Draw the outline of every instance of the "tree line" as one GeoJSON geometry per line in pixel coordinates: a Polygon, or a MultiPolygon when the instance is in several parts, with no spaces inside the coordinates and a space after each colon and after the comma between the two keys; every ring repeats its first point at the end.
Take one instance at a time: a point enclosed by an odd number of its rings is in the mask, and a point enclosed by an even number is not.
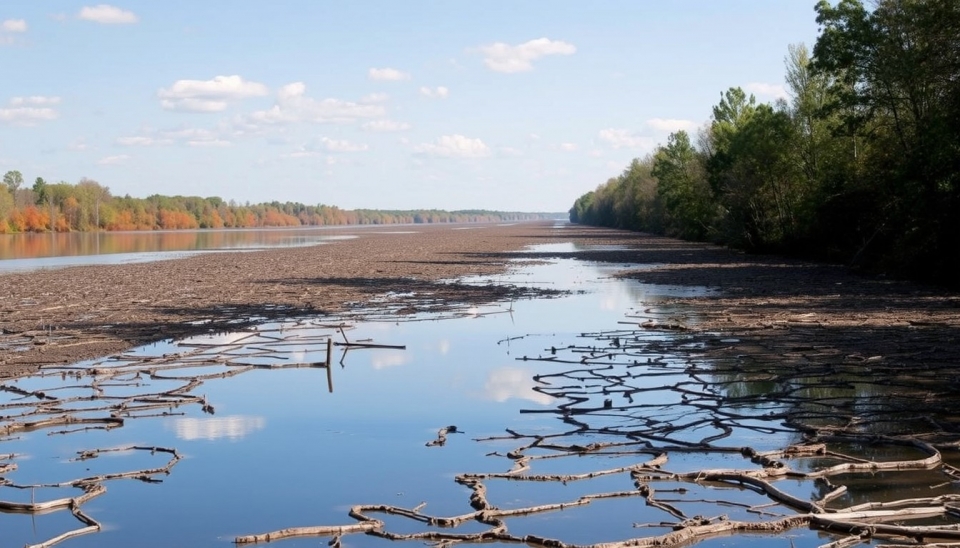
{"type": "Polygon", "coordinates": [[[788,99],[764,105],[738,87],[723,91],[708,123],[694,136],[677,130],[649,156],[633,160],[622,173],[577,199],[569,214],[573,222],[624,228],[723,244],[751,251],[788,253],[845,263],[859,268],[951,284],[960,284],[960,3],[953,0],[876,0],[869,11],[859,0],[841,0],[834,5],[822,0],[815,7],[819,32],[812,54],[804,45],[791,45],[785,58],[788,99]]]}
{"type": "Polygon", "coordinates": [[[275,202],[243,205],[216,197],[176,196],[153,195],[146,198],[113,197],[108,188],[86,178],[73,185],[67,182],[49,183],[39,176],[31,187],[24,186],[22,173],[14,170],[5,173],[0,191],[0,233],[35,232],[168,230],[341,225],[434,223],[513,221],[550,217],[550,214],[477,210],[444,211],[440,210],[380,210],[366,209],[348,210],[322,204],[316,206],[293,202],[275,202]]]}

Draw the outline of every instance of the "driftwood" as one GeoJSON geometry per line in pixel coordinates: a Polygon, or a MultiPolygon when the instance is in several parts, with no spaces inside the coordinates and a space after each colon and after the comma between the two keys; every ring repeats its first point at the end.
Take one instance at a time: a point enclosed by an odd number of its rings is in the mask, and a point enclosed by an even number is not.
{"type": "Polygon", "coordinates": [[[442,428],[438,432],[437,439],[431,441],[426,443],[426,446],[430,447],[433,446],[444,446],[447,440],[447,434],[456,433],[464,433],[460,430],[454,425],[450,425],[442,428]]]}
{"type": "MultiPolygon", "coordinates": [[[[457,543],[504,542],[556,548],[583,548],[559,539],[510,533],[508,521],[549,512],[571,511],[602,499],[636,497],[664,517],[662,523],[638,524],[638,532],[651,526],[671,528],[669,533],[590,545],[594,548],[617,548],[684,545],[715,536],[745,533],[779,533],[805,526],[834,535],[829,548],[853,546],[879,538],[906,543],[941,541],[941,545],[960,544],[960,494],[848,505],[855,487],[844,485],[845,478],[928,470],[940,475],[932,487],[951,486],[960,479],[960,471],[942,461],[941,450],[960,448],[960,435],[940,411],[952,405],[953,392],[940,386],[948,365],[931,365],[930,371],[902,372],[890,357],[839,353],[800,344],[787,352],[745,351],[706,361],[697,356],[704,347],[736,348],[737,342],[691,337],[689,348],[678,354],[676,341],[666,342],[658,330],[669,330],[675,338],[687,320],[649,309],[630,329],[581,334],[583,341],[517,359],[542,364],[533,390],[556,401],[552,407],[524,411],[555,416],[560,431],[547,434],[515,431],[477,441],[511,440],[518,445],[508,452],[489,455],[506,460],[505,472],[463,473],[455,481],[470,490],[462,512],[447,516],[423,513],[423,505],[411,508],[371,503],[352,507],[347,523],[290,528],[236,538],[237,543],[269,542],[294,537],[330,537],[338,547],[343,536],[363,533],[386,539],[433,541],[445,547],[457,543]],[[504,481],[538,483],[589,482],[599,477],[624,478],[623,490],[591,493],[564,501],[510,509],[495,508],[486,497],[504,481]],[[626,465],[576,473],[538,473],[543,461],[608,457],[631,459],[626,465]],[[681,470],[671,456],[689,454],[741,456],[743,466],[681,470]],[[803,442],[775,450],[737,446],[745,431],[759,437],[797,432],[803,442]],[[691,502],[714,504],[747,519],[689,515],[691,502]],[[378,515],[389,515],[416,522],[425,529],[403,534],[388,529],[378,515]],[[813,501],[792,494],[779,481],[807,481],[819,490],[813,501]],[[476,521],[487,526],[479,532],[460,532],[457,528],[476,521]],[[687,490],[703,490],[707,485],[720,495],[689,497],[687,490]],[[910,455],[882,458],[887,449],[910,455]]],[[[199,393],[205,383],[263,368],[325,367],[331,391],[332,347],[400,348],[346,339],[347,325],[299,325],[253,330],[224,344],[199,340],[181,342],[176,352],[160,356],[119,355],[89,368],[59,367],[46,369],[43,376],[63,383],[35,390],[0,384],[0,435],[70,426],[61,435],[89,428],[114,428],[140,417],[178,413],[190,409],[213,413],[213,403],[199,393]],[[326,353],[326,362],[297,362],[292,353],[303,348],[326,353]],[[88,395],[64,397],[66,390],[89,389],[88,395]],[[337,332],[345,342],[332,341],[337,332]]],[[[107,482],[125,479],[152,481],[171,472],[180,458],[175,449],[133,446],[82,452],[77,458],[94,458],[108,451],[152,451],[169,455],[166,466],[76,479],[55,484],[17,485],[5,476],[16,472],[18,455],[0,455],[0,485],[11,488],[54,487],[83,490],[82,495],[29,503],[0,503],[0,510],[13,512],[70,511],[83,526],[36,546],[48,546],[100,528],[80,509],[88,499],[106,494],[107,482]]],[[[458,428],[448,425],[427,446],[443,445],[458,428]]],[[[799,316],[782,324],[792,329],[804,328],[809,322],[799,316]]]]}
{"type": "MultiPolygon", "coordinates": [[[[592,343],[547,348],[540,356],[520,356],[520,361],[537,361],[558,369],[534,375],[535,391],[557,399],[553,409],[529,409],[521,412],[553,414],[572,429],[554,434],[528,434],[514,430],[476,441],[516,440],[520,446],[506,453],[489,453],[512,461],[509,471],[459,474],[455,481],[471,489],[467,502],[474,512],[446,517],[422,515],[420,507],[410,509],[379,505],[354,507],[349,516],[366,527],[362,532],[387,539],[432,541],[444,546],[459,543],[502,542],[557,548],[618,548],[686,545],[709,537],[745,533],[779,533],[805,526],[838,535],[823,548],[842,548],[870,542],[875,538],[916,542],[960,540],[960,494],[842,506],[851,489],[837,481],[854,476],[922,470],[942,471],[945,485],[960,480],[960,471],[942,461],[940,449],[960,447],[960,438],[937,426],[926,403],[915,406],[917,395],[925,391],[924,400],[943,406],[946,400],[930,396],[927,381],[914,382],[893,369],[881,376],[858,371],[845,363],[885,367],[883,360],[868,358],[809,368],[769,366],[777,360],[761,358],[764,368],[752,368],[740,358],[707,364],[692,357],[670,357],[670,349],[647,333],[656,330],[681,330],[685,322],[668,319],[643,322],[643,329],[581,334],[592,343]],[[664,514],[665,521],[650,526],[674,528],[670,533],[581,546],[534,535],[511,535],[504,519],[570,509],[609,497],[639,497],[664,514]],[[635,490],[585,495],[570,501],[503,510],[491,506],[486,497],[492,481],[512,481],[565,483],[620,475],[631,478],[635,490]],[[578,473],[536,473],[536,463],[543,459],[595,456],[637,457],[635,464],[578,473]],[[671,453],[740,454],[746,466],[734,469],[669,470],[671,453]],[[379,512],[404,517],[430,526],[449,528],[474,520],[490,525],[486,531],[466,533],[426,530],[414,533],[392,533],[370,515],[379,512]],[[802,443],[771,451],[720,444],[746,430],[764,434],[799,432],[806,438],[802,443]],[[770,503],[750,504],[719,498],[708,500],[656,496],[668,492],[685,493],[684,484],[734,490],[748,489],[770,503]],[[696,501],[737,508],[759,518],[752,521],[686,515],[685,504],[696,501]],[[842,449],[849,446],[912,450],[917,456],[895,459],[865,458],[842,449]],[[783,479],[823,485],[819,497],[809,501],[778,486],[783,479]],[[888,415],[903,410],[940,430],[934,433],[896,430],[901,418],[888,415]],[[853,385],[842,376],[855,376],[858,383],[882,387],[882,393],[857,395],[857,414],[852,413],[853,385]],[[600,435],[604,442],[566,443],[573,436],[583,439],[600,435]],[[792,463],[801,461],[824,462],[807,469],[795,468],[792,463]],[[768,386],[762,391],[737,391],[742,385],[768,386]],[[657,394],[659,401],[646,402],[645,394],[657,394]],[[929,525],[931,516],[946,520],[941,524],[929,525]],[[813,379],[815,386],[796,379],[813,379]]],[[[317,536],[342,537],[340,525],[317,529],[317,536]]],[[[238,537],[237,542],[266,541],[263,535],[238,537]]],[[[442,428],[431,445],[442,445],[448,432],[442,428]]]]}
{"type": "MultiPolygon", "coordinates": [[[[0,441],[20,432],[45,431],[50,435],[65,435],[95,429],[121,428],[128,420],[146,417],[184,414],[174,409],[192,407],[206,413],[214,413],[214,405],[198,392],[205,382],[228,378],[262,368],[326,367],[328,388],[332,392],[332,332],[315,336],[316,325],[298,324],[291,328],[272,330],[252,328],[250,332],[224,343],[189,340],[178,343],[180,351],[157,356],[144,356],[128,353],[106,358],[92,367],[57,366],[44,369],[36,378],[59,379],[60,383],[38,390],[26,390],[11,382],[0,384],[0,393],[11,397],[0,401],[0,441]],[[296,363],[290,361],[291,353],[317,350],[326,352],[326,362],[296,363]],[[242,364],[253,357],[274,360],[270,363],[242,364]],[[88,395],[66,395],[68,391],[75,394],[86,390],[88,395]],[[164,386],[161,390],[150,385],[158,383],[164,386]]],[[[144,446],[113,447],[81,451],[74,460],[87,460],[108,453],[135,451],[167,454],[168,462],[158,467],[84,477],[62,482],[21,485],[6,477],[19,469],[16,460],[23,455],[0,454],[0,486],[17,489],[57,488],[82,490],[82,494],[42,501],[18,502],[0,500],[0,512],[31,514],[67,510],[83,525],[37,545],[33,548],[45,548],[100,529],[100,525],[81,510],[89,499],[107,494],[107,482],[127,479],[152,482],[171,472],[181,457],[174,448],[144,446]]],[[[370,527],[362,524],[344,529],[341,535],[370,527]]],[[[342,333],[350,326],[339,324],[334,328],[342,333]]],[[[373,343],[361,343],[374,349],[373,343]]]]}

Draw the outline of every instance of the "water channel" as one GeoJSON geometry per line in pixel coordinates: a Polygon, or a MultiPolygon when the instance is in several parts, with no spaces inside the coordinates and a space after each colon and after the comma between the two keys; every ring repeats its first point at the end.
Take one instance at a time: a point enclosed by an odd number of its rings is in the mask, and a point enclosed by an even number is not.
{"type": "MultiPolygon", "coordinates": [[[[296,318],[247,330],[166,342],[4,383],[0,389],[0,501],[25,504],[93,494],[80,505],[80,518],[64,506],[44,512],[0,511],[0,547],[35,545],[84,526],[83,515],[100,524],[99,530],[64,540],[68,547],[171,546],[229,546],[238,537],[299,526],[356,524],[348,514],[352,505],[369,504],[414,509],[435,517],[472,513],[470,484],[456,480],[466,473],[482,474],[488,502],[502,511],[586,500],[590,502],[504,518],[510,532],[583,545],[671,533],[681,516],[753,521],[797,513],[755,489],[657,475],[661,467],[672,474],[755,467],[737,448],[773,451],[801,442],[801,434],[767,417],[797,401],[734,404],[738,419],[730,419],[709,398],[763,391],[765,386],[698,359],[698,343],[684,344],[682,331],[641,328],[642,324],[696,323],[689,311],[659,306],[659,299],[709,290],[649,285],[611,277],[620,266],[565,260],[520,263],[492,282],[535,285],[565,291],[562,297],[504,303],[447,313],[358,322],[334,318],[296,318]],[[530,466],[522,474],[571,475],[608,471],[580,481],[513,481],[504,476],[520,463],[530,466]],[[658,498],[639,496],[634,471],[657,489],[658,498]],[[640,463],[656,459],[666,445],[672,448],[666,462],[635,470],[640,463]]],[[[837,538],[802,526],[777,533],[709,536],[697,546],[819,546],[837,538]]],[[[928,496],[958,494],[960,490],[942,470],[917,470],[898,487],[928,496]]],[[[776,482],[777,488],[801,500],[821,500],[836,484],[797,477],[776,482]]],[[[842,506],[874,499],[876,475],[850,478],[854,487],[834,500],[842,506]]],[[[861,458],[920,459],[926,455],[912,447],[871,449],[853,444],[847,448],[861,458]]],[[[388,512],[375,517],[397,534],[446,529],[388,512]]],[[[810,459],[784,456],[800,471],[845,461],[823,454],[810,459]]],[[[339,538],[337,546],[387,546],[389,540],[353,533],[339,538]]],[[[296,538],[278,542],[278,546],[316,546],[330,538],[296,538]]],[[[485,531],[490,525],[471,519],[455,529],[459,534],[485,531]]],[[[892,487],[879,497],[902,498],[892,487]]],[[[573,249],[567,244],[533,251],[573,249]]]]}
{"type": "Polygon", "coordinates": [[[249,251],[268,248],[312,246],[356,237],[356,231],[369,231],[403,232],[411,227],[365,225],[361,227],[345,227],[341,226],[261,229],[141,231],[121,232],[93,232],[0,234],[0,273],[93,264],[115,264],[180,258],[193,254],[218,251],[249,251]]]}

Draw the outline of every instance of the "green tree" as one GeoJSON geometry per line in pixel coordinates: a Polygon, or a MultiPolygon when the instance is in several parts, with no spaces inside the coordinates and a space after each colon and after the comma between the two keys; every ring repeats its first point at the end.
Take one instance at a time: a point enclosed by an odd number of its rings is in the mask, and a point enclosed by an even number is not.
{"type": "Polygon", "coordinates": [[[669,135],[667,145],[659,147],[655,153],[652,173],[657,179],[657,195],[663,202],[666,212],[666,234],[692,239],[703,239],[707,237],[714,219],[714,208],[712,204],[712,196],[699,155],[691,143],[687,132],[679,131],[669,135]]]}
{"type": "Polygon", "coordinates": [[[48,197],[47,192],[47,184],[42,177],[37,177],[32,188],[37,205],[42,205],[46,202],[48,197]]]}
{"type": "Polygon", "coordinates": [[[12,170],[7,172],[6,172],[3,178],[3,182],[7,187],[11,195],[15,196],[23,181],[23,177],[20,171],[12,170]]]}
{"type": "Polygon", "coordinates": [[[960,271],[960,261],[955,250],[960,248],[960,221],[955,213],[960,205],[960,3],[950,0],[878,0],[870,12],[858,0],[841,0],[835,7],[822,0],[817,6],[817,21],[823,29],[814,48],[814,68],[833,79],[831,107],[847,127],[859,129],[866,142],[865,168],[846,179],[843,197],[857,205],[856,224],[865,227],[856,256],[865,261],[881,261],[891,266],[945,279],[960,271]]]}
{"type": "Polygon", "coordinates": [[[14,202],[13,197],[6,186],[0,186],[0,234],[4,233],[8,231],[8,219],[14,208],[14,202]]]}
{"type": "Polygon", "coordinates": [[[101,227],[101,205],[109,200],[111,196],[108,187],[101,186],[99,183],[91,179],[83,178],[76,186],[76,191],[80,205],[83,228],[91,228],[98,231],[101,227]]]}

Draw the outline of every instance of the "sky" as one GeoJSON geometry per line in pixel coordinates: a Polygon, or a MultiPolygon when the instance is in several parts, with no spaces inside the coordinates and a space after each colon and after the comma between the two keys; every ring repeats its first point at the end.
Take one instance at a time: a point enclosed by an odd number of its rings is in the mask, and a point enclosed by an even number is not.
{"type": "Polygon", "coordinates": [[[310,0],[134,1],[100,4],[71,1],[3,0],[0,9],[0,172],[19,169],[28,185],[39,176],[50,182],[93,179],[120,196],[178,195],[215,196],[239,202],[292,201],[354,209],[487,209],[517,211],[567,211],[579,196],[621,172],[633,158],[649,155],[673,130],[702,128],[723,91],[739,85],[765,103],[784,96],[784,59],[789,44],[816,42],[815,0],[529,1],[372,0],[355,2],[310,0]]]}

